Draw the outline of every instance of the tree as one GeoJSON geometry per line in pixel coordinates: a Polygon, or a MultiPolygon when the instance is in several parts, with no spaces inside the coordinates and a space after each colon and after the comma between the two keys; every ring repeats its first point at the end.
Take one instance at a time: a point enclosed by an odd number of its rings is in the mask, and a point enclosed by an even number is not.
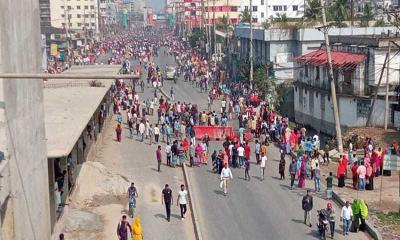
{"type": "Polygon", "coordinates": [[[333,4],[329,9],[328,14],[330,19],[332,19],[335,23],[336,26],[340,28],[342,27],[346,27],[348,25],[347,24],[343,22],[346,21],[348,19],[349,15],[349,6],[347,2],[347,0],[336,0],[333,4]]]}
{"type": "Polygon", "coordinates": [[[373,20],[375,16],[375,14],[371,5],[369,2],[367,2],[364,7],[363,16],[361,18],[361,26],[364,27],[369,27],[369,22],[373,20]]]}
{"type": "Polygon", "coordinates": [[[251,21],[251,15],[249,10],[247,9],[249,8],[245,8],[240,15],[241,22],[244,23],[250,23],[251,21]]]}
{"type": "Polygon", "coordinates": [[[219,22],[217,26],[217,27],[226,33],[230,30],[230,26],[229,21],[226,15],[223,15],[222,19],[221,17],[219,22]]]}
{"type": "Polygon", "coordinates": [[[271,27],[271,23],[267,20],[266,20],[262,22],[262,25],[264,29],[269,29],[271,27]]]}
{"type": "Polygon", "coordinates": [[[199,43],[199,42],[203,37],[204,33],[198,28],[194,28],[192,31],[191,35],[189,37],[189,42],[191,46],[192,47],[196,47],[199,43]]]}
{"type": "Polygon", "coordinates": [[[276,91],[275,82],[270,78],[268,76],[266,67],[262,66],[260,66],[255,69],[253,80],[254,80],[254,85],[262,99],[265,99],[271,102],[274,98],[276,95],[276,91]]]}
{"type": "Polygon", "coordinates": [[[375,22],[374,27],[385,27],[386,24],[384,20],[383,19],[379,19],[375,22]]]}
{"type": "Polygon", "coordinates": [[[277,13],[276,16],[277,17],[273,19],[274,22],[285,23],[289,22],[288,21],[288,17],[287,17],[286,13],[277,13]]]}
{"type": "Polygon", "coordinates": [[[320,21],[320,20],[322,17],[321,5],[320,0],[307,0],[306,2],[306,6],[305,10],[304,17],[306,21],[320,21]]]}

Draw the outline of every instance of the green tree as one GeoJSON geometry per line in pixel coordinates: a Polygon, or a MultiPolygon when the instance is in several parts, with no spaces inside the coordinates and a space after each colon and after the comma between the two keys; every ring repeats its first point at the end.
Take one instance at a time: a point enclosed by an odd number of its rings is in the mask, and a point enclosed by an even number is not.
{"type": "Polygon", "coordinates": [[[374,23],[374,27],[385,27],[386,24],[384,20],[383,19],[379,19],[374,23]]]}
{"type": "Polygon", "coordinates": [[[269,101],[273,100],[276,95],[276,88],[275,83],[272,79],[268,77],[267,70],[264,66],[260,66],[255,69],[253,77],[254,83],[254,87],[256,88],[260,95],[262,99],[265,99],[269,101]]]}
{"type": "Polygon", "coordinates": [[[306,21],[320,21],[320,20],[322,17],[321,5],[320,0],[307,0],[306,2],[306,6],[304,14],[304,17],[306,21]]]}
{"type": "Polygon", "coordinates": [[[271,25],[270,21],[266,20],[262,22],[262,25],[264,29],[268,29],[272,26],[271,25]]]}
{"type": "Polygon", "coordinates": [[[192,47],[196,47],[199,43],[200,40],[203,39],[204,33],[198,28],[194,28],[192,31],[191,35],[189,37],[189,42],[192,47]]]}
{"type": "Polygon", "coordinates": [[[251,15],[249,10],[247,9],[249,8],[245,8],[240,15],[241,22],[246,23],[250,23],[251,21],[251,15]]]}
{"type": "Polygon", "coordinates": [[[223,17],[219,19],[219,24],[218,22],[217,28],[225,32],[226,34],[230,30],[230,26],[229,21],[226,15],[223,15],[223,17]]]}
{"type": "Polygon", "coordinates": [[[361,26],[364,27],[369,27],[369,22],[373,20],[375,16],[375,14],[373,10],[373,8],[369,2],[368,1],[365,5],[362,17],[361,18],[361,26]]]}
{"type": "Polygon", "coordinates": [[[348,19],[349,15],[349,5],[347,2],[347,0],[336,0],[333,4],[329,9],[328,13],[329,17],[328,18],[334,21],[336,26],[340,28],[342,27],[346,27],[347,25],[343,22],[346,21],[348,19]]]}

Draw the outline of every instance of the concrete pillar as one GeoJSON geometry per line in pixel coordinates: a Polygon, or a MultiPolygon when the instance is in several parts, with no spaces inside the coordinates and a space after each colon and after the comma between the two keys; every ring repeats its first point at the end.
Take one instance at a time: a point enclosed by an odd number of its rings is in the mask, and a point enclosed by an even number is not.
{"type": "MultiPolygon", "coordinates": [[[[6,144],[9,152],[9,161],[8,166],[10,174],[11,196],[6,211],[12,213],[5,216],[4,222],[13,224],[3,225],[0,230],[0,234],[12,233],[12,239],[19,240],[31,239],[36,240],[43,240],[50,239],[50,222],[48,169],[43,104],[43,80],[32,80],[16,79],[10,80],[0,79],[2,87],[0,94],[0,101],[4,110],[0,115],[4,122],[0,127],[5,129],[6,144]]],[[[0,5],[0,72],[35,73],[41,72],[41,42],[39,16],[39,1],[15,0],[1,0],[0,5]]]]}

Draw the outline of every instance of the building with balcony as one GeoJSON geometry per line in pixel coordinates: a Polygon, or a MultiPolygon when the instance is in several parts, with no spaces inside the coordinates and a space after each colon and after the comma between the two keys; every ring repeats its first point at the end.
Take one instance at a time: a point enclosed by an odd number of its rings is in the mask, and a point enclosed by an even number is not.
{"type": "Polygon", "coordinates": [[[99,15],[98,0],[51,0],[50,4],[51,26],[58,28],[65,28],[69,31],[82,33],[88,37],[93,37],[98,35],[99,27],[99,15]]]}
{"type": "MultiPolygon", "coordinates": [[[[269,20],[273,18],[277,18],[280,15],[286,15],[287,18],[292,19],[301,19],[304,14],[305,4],[305,0],[289,0],[291,1],[285,0],[252,0],[252,7],[253,21],[259,23],[269,20]]],[[[240,12],[246,10],[250,10],[250,0],[244,0],[246,1],[241,1],[240,12]]]]}
{"type": "MultiPolygon", "coordinates": [[[[389,41],[400,43],[400,39],[396,36],[374,35],[364,36],[332,36],[330,40],[332,44],[332,56],[333,72],[340,118],[342,128],[366,126],[369,115],[372,124],[379,126],[384,126],[386,77],[385,58],[389,41]],[[377,90],[377,99],[373,109],[371,109],[372,99],[377,90]],[[382,75],[383,78],[379,86],[379,80],[382,75]]],[[[295,121],[329,134],[334,134],[335,130],[330,83],[328,79],[327,53],[323,45],[321,48],[294,59],[294,79],[295,83],[294,94],[294,105],[295,121]]],[[[398,97],[395,91],[399,84],[399,73],[396,67],[389,67],[389,116],[388,126],[394,126],[396,111],[400,111],[398,97]]],[[[390,56],[391,66],[399,66],[400,62],[400,57],[393,51],[390,56]]]]}

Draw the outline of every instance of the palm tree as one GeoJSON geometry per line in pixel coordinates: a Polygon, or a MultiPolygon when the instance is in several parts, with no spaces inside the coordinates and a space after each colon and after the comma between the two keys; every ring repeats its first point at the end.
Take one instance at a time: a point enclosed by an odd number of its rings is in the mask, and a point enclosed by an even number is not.
{"type": "Polygon", "coordinates": [[[217,27],[222,30],[226,33],[228,33],[230,26],[229,21],[226,15],[223,15],[222,19],[221,17],[219,22],[217,26],[217,27]]]}
{"type": "Polygon", "coordinates": [[[281,13],[277,13],[276,16],[277,17],[273,19],[275,22],[286,23],[288,22],[288,19],[286,13],[282,13],[281,15],[281,13]]]}
{"type": "Polygon", "coordinates": [[[310,21],[318,21],[320,20],[322,15],[321,6],[320,0],[307,0],[306,3],[306,8],[304,14],[304,16],[305,20],[310,21]]]}
{"type": "Polygon", "coordinates": [[[245,7],[244,11],[242,11],[241,15],[240,13],[241,22],[246,23],[250,23],[251,21],[251,17],[250,12],[247,7],[246,9],[245,7]]]}
{"type": "Polygon", "coordinates": [[[336,26],[340,28],[341,27],[343,27],[348,26],[343,22],[346,21],[348,19],[349,15],[349,6],[347,2],[347,0],[336,0],[333,4],[329,9],[329,14],[330,18],[334,21],[336,26]]]}
{"type": "Polygon", "coordinates": [[[375,16],[375,14],[371,5],[369,2],[367,2],[364,7],[363,16],[361,18],[361,26],[364,27],[369,27],[369,22],[373,20],[375,16]]]}

